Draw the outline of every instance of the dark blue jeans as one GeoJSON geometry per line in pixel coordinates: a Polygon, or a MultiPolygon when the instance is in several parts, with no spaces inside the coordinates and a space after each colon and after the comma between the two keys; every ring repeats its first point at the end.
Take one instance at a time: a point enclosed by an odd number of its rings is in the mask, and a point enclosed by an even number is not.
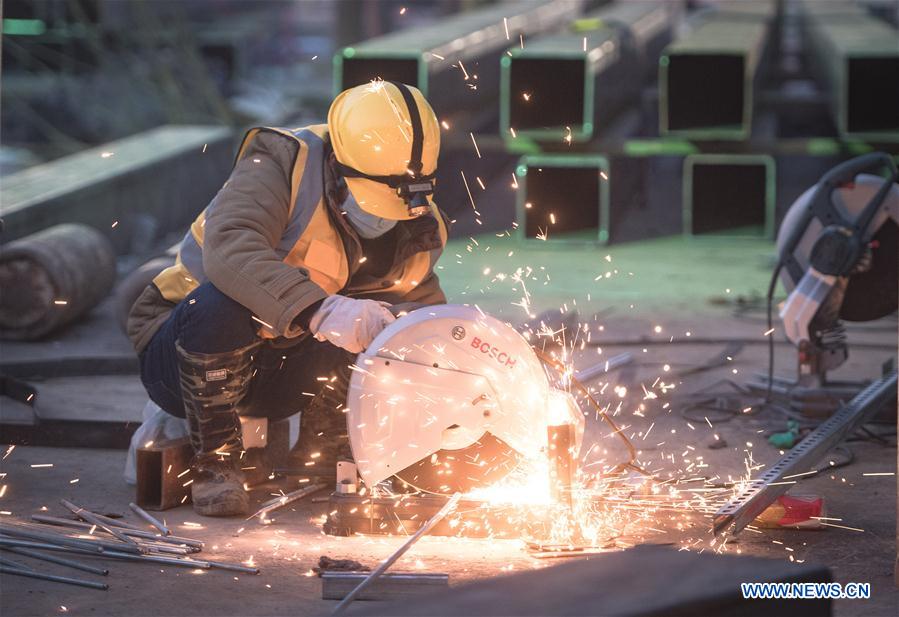
{"type": "MultiPolygon", "coordinates": [[[[150,398],[166,412],[184,418],[176,341],[187,351],[206,354],[224,353],[247,347],[259,339],[257,335],[258,323],[253,320],[250,311],[208,282],[201,285],[177,305],[140,355],[141,378],[150,398]]],[[[307,335],[293,342],[283,339],[266,342],[254,352],[254,372],[248,393],[238,408],[241,415],[267,417],[273,420],[283,419],[303,410],[323,386],[318,377],[331,377],[339,367],[348,365],[354,361],[354,355],[327,342],[320,342],[307,335]]]]}

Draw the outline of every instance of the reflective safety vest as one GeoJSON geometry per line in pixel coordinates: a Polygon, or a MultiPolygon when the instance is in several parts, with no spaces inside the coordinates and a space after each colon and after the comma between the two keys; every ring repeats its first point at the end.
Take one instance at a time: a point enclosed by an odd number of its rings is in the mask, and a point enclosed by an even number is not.
{"type": "MultiPolygon", "coordinates": [[[[327,137],[327,124],[292,129],[262,127],[251,129],[244,138],[234,164],[242,159],[254,137],[261,131],[273,131],[295,140],[299,146],[291,177],[290,211],[287,225],[274,249],[285,263],[308,271],[310,279],[328,293],[361,296],[368,294],[389,294],[402,297],[413,289],[430,274],[446,243],[447,231],[444,219],[435,205],[431,204],[432,213],[439,226],[440,248],[413,253],[406,258],[402,268],[402,276],[391,281],[365,286],[350,284],[351,273],[341,231],[332,220],[324,194],[325,141],[327,137]]],[[[216,205],[214,200],[195,220],[182,241],[175,264],[158,275],[153,282],[167,301],[178,303],[207,279],[204,272],[202,251],[206,213],[216,205]]],[[[272,333],[263,328],[260,335],[272,337],[272,333]]]]}

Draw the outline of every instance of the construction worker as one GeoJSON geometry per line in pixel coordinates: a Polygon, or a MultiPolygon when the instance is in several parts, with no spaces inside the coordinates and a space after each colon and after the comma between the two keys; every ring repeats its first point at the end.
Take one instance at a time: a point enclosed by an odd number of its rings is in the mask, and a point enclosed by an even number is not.
{"type": "Polygon", "coordinates": [[[151,399],[168,413],[187,418],[194,452],[192,494],[194,509],[202,515],[226,516],[246,513],[249,503],[245,483],[240,415],[264,416],[276,421],[302,411],[298,452],[305,465],[331,476],[338,456],[348,454],[344,407],[350,364],[395,317],[391,306],[403,303],[439,304],[446,301],[433,268],[446,243],[447,221],[431,200],[439,151],[439,126],[433,110],[418,89],[398,83],[377,81],[342,92],[332,103],[326,124],[294,129],[256,128],[247,132],[228,181],[192,225],[181,245],[175,265],[158,275],[132,306],[127,329],[140,358],[142,381],[151,399]]]}

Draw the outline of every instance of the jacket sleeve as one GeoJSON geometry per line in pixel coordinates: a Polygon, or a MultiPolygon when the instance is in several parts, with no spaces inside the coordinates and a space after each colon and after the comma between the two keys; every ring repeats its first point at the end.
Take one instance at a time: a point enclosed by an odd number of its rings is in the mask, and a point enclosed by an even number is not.
{"type": "Polygon", "coordinates": [[[291,193],[290,179],[299,144],[284,136],[260,131],[235,167],[228,181],[215,198],[207,211],[203,237],[203,267],[207,277],[219,290],[249,309],[277,335],[292,337],[302,333],[302,328],[292,322],[305,309],[329,295],[310,279],[307,270],[286,264],[274,250],[288,225],[291,193]]]}

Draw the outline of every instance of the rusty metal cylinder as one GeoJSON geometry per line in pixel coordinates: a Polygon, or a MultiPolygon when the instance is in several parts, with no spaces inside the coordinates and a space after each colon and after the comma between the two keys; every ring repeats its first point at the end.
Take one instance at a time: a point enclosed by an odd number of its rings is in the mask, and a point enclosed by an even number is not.
{"type": "Polygon", "coordinates": [[[99,303],[111,290],[116,278],[115,254],[109,241],[97,229],[79,224],[62,224],[3,245],[0,249],[0,340],[31,340],[40,338],[77,319],[99,303]]]}

